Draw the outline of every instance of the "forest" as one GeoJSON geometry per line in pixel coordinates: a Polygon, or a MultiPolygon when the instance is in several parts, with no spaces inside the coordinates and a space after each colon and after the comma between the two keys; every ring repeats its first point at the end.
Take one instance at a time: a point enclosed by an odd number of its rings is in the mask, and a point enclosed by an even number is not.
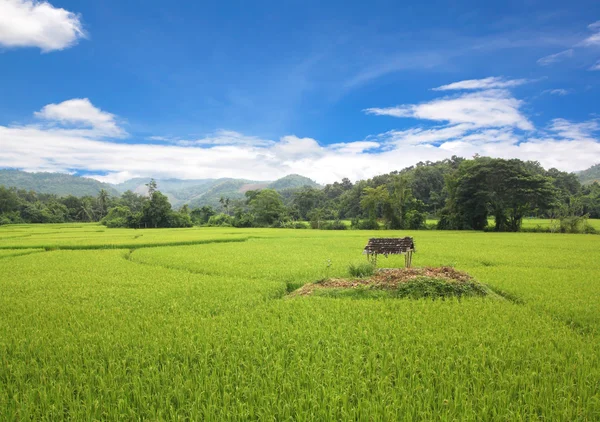
{"type": "Polygon", "coordinates": [[[593,228],[586,223],[586,218],[600,218],[600,186],[597,181],[582,185],[577,175],[553,169],[546,170],[536,161],[509,160],[475,156],[471,160],[458,157],[436,162],[421,162],[414,166],[354,183],[347,179],[320,187],[308,186],[277,191],[269,188],[246,191],[243,199],[220,197],[219,206],[191,207],[187,205],[174,209],[155,181],[149,179],[147,196],[128,191],[118,196],[102,188],[96,196],[61,196],[0,186],[0,224],[29,223],[99,222],[109,227],[142,228],[208,226],[304,228],[327,229],[426,229],[520,231],[525,217],[548,218],[560,221],[560,231],[593,232],[593,228]]]}

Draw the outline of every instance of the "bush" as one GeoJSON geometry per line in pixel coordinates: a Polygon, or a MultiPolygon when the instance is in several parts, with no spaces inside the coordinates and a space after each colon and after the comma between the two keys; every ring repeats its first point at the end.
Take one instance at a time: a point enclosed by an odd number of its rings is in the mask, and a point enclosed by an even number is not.
{"type": "Polygon", "coordinates": [[[0,215],[0,225],[15,224],[23,223],[23,219],[22,221],[19,211],[15,211],[13,212],[7,212],[0,215]]]}
{"type": "Polygon", "coordinates": [[[406,213],[405,222],[408,229],[417,230],[425,227],[426,215],[416,210],[412,210],[406,213]]]}
{"type": "Polygon", "coordinates": [[[379,223],[375,220],[366,220],[364,221],[360,221],[356,226],[357,229],[362,230],[379,230],[380,228],[379,223]]]}
{"type": "Polygon", "coordinates": [[[208,226],[232,226],[233,224],[233,218],[230,216],[223,213],[219,213],[221,214],[214,215],[209,218],[208,222],[208,226]]]}
{"type": "Polygon", "coordinates": [[[233,220],[232,226],[239,228],[244,228],[253,227],[254,223],[254,218],[252,214],[248,213],[238,213],[233,220]]]}
{"type": "Polygon", "coordinates": [[[375,270],[375,266],[369,263],[362,263],[360,264],[350,264],[348,267],[348,273],[351,275],[349,276],[361,278],[372,276],[375,270]]]}
{"type": "Polygon", "coordinates": [[[592,234],[596,233],[595,228],[589,224],[587,215],[582,216],[572,216],[564,217],[560,219],[560,231],[563,233],[573,233],[592,234]]]}
{"type": "Polygon", "coordinates": [[[170,212],[167,217],[167,227],[175,228],[179,228],[192,227],[193,223],[189,214],[176,212],[170,212]]]}
{"type": "Polygon", "coordinates": [[[307,229],[310,227],[308,223],[300,221],[289,221],[285,222],[282,222],[280,228],[293,229],[307,229]]]}
{"type": "Polygon", "coordinates": [[[110,208],[108,214],[99,222],[109,228],[122,228],[129,227],[129,220],[131,216],[131,212],[129,207],[123,206],[119,206],[110,208]]]}
{"type": "Polygon", "coordinates": [[[334,220],[336,221],[324,223],[321,227],[321,229],[326,230],[345,230],[348,228],[347,227],[343,222],[339,220],[334,220]]]}

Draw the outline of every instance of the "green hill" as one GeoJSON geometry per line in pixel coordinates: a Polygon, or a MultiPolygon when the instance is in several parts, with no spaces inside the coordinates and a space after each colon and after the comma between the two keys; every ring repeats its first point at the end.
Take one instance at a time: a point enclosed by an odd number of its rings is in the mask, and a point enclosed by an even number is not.
{"type": "Polygon", "coordinates": [[[273,182],[268,185],[269,188],[274,189],[278,191],[286,189],[295,189],[306,186],[317,188],[321,186],[309,178],[299,175],[295,174],[291,174],[277,180],[273,182]]]}
{"type": "Polygon", "coordinates": [[[96,196],[101,189],[105,189],[111,195],[119,195],[119,192],[111,185],[89,178],[59,173],[52,173],[44,172],[32,173],[18,170],[6,169],[0,170],[0,185],[7,187],[15,187],[19,189],[32,190],[40,193],[55,194],[59,196],[75,195],[79,197],[89,195],[96,196]]]}
{"type": "Polygon", "coordinates": [[[597,164],[583,171],[582,171],[577,174],[582,184],[590,184],[595,181],[600,183],[600,164],[597,164]]]}

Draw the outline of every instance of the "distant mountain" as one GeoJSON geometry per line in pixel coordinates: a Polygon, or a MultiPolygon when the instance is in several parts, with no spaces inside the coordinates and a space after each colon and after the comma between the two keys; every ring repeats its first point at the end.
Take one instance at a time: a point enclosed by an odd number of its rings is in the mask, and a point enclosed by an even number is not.
{"type": "Polygon", "coordinates": [[[590,184],[596,181],[600,184],[600,164],[597,164],[583,171],[582,171],[577,174],[582,184],[590,184]]]}
{"type": "Polygon", "coordinates": [[[291,174],[277,180],[269,184],[268,187],[278,191],[286,189],[294,189],[306,186],[313,187],[319,187],[321,186],[309,178],[299,175],[295,174],[291,174]]]}
{"type": "Polygon", "coordinates": [[[75,195],[79,197],[89,195],[96,196],[101,189],[105,189],[110,195],[118,195],[119,193],[113,186],[89,178],[59,173],[50,173],[44,172],[32,173],[18,170],[4,169],[0,169],[0,185],[7,187],[15,187],[19,189],[32,190],[40,193],[55,194],[59,196],[75,195]]]}
{"type": "MultiPolygon", "coordinates": [[[[270,188],[280,191],[299,188],[304,186],[321,187],[317,183],[308,178],[293,174],[274,181],[256,181],[244,179],[223,178],[219,179],[197,179],[193,180],[173,179],[155,179],[159,190],[168,197],[173,206],[178,207],[184,204],[188,204],[192,207],[197,207],[208,205],[220,207],[219,201],[221,197],[232,200],[244,198],[245,191],[259,189],[270,188]]],[[[144,194],[148,191],[146,185],[151,178],[135,178],[113,186],[120,192],[130,190],[139,194],[144,194]]]]}
{"type": "MultiPolygon", "coordinates": [[[[244,198],[245,192],[249,190],[271,188],[280,191],[295,189],[305,186],[320,187],[317,183],[308,178],[298,175],[289,175],[275,181],[257,181],[230,178],[185,180],[181,179],[156,179],[159,190],[167,196],[174,207],[178,207],[187,204],[193,207],[206,205],[219,206],[219,199],[223,197],[231,200],[244,198]]],[[[110,195],[116,196],[128,190],[143,195],[147,193],[147,184],[151,178],[134,178],[118,184],[106,184],[90,178],[58,173],[32,173],[15,170],[0,170],[0,185],[39,192],[56,194],[60,196],[72,195],[79,196],[91,195],[95,197],[101,189],[105,189],[110,195]]]]}

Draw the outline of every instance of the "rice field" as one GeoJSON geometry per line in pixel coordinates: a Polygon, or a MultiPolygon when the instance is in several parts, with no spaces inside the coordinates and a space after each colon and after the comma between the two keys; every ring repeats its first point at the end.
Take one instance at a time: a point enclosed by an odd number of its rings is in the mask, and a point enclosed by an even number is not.
{"type": "MultiPolygon", "coordinates": [[[[93,224],[0,226],[0,420],[577,420],[600,420],[600,236],[538,233],[488,233],[431,231],[387,232],[204,228],[139,230],[109,229],[93,224]],[[374,299],[287,296],[296,288],[319,279],[347,276],[348,264],[365,262],[361,251],[370,236],[414,236],[417,248],[412,263],[417,266],[452,266],[470,274],[498,294],[493,297],[444,300],[374,299]]],[[[402,257],[380,258],[380,267],[402,266],[402,257]]]]}

